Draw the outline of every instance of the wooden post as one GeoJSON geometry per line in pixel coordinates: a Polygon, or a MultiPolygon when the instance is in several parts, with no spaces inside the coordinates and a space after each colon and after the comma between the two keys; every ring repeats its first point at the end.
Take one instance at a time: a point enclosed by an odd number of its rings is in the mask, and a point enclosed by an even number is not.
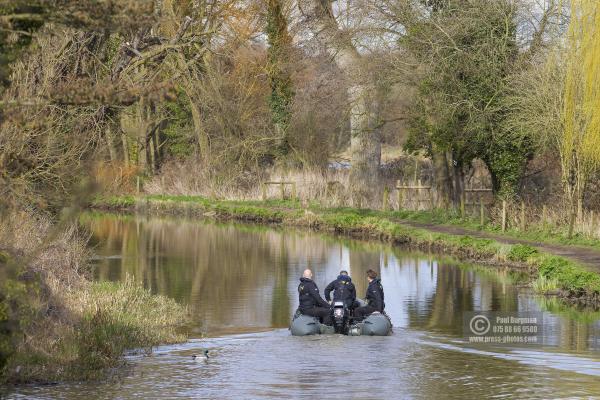
{"type": "Polygon", "coordinates": [[[430,205],[430,209],[432,212],[435,208],[433,192],[433,187],[432,185],[429,189],[429,195],[430,205]]]}
{"type": "Polygon", "coordinates": [[[502,219],[501,226],[502,232],[505,232],[506,231],[507,213],[507,207],[506,200],[503,200],[502,203],[502,219]]]}
{"type": "Polygon", "coordinates": [[[593,210],[591,210],[590,213],[590,232],[592,236],[595,236],[595,215],[593,210]]]}
{"type": "Polygon", "coordinates": [[[461,218],[464,218],[465,216],[465,201],[466,193],[464,190],[461,194],[460,201],[460,212],[461,218]]]}
{"type": "Polygon", "coordinates": [[[136,192],[138,196],[140,193],[140,177],[138,176],[136,176],[136,192]]]}
{"type": "Polygon", "coordinates": [[[525,204],[523,200],[521,203],[521,217],[520,219],[521,231],[524,232],[526,227],[525,212],[525,204]]]}
{"type": "Polygon", "coordinates": [[[577,213],[576,212],[576,206],[571,202],[569,213],[569,221],[568,234],[567,236],[570,240],[572,237],[576,220],[577,213]]]}
{"type": "Polygon", "coordinates": [[[383,195],[383,202],[382,207],[383,211],[387,211],[388,210],[389,196],[389,189],[386,185],[384,188],[383,195]]]}
{"type": "Polygon", "coordinates": [[[292,192],[291,197],[293,201],[296,201],[297,199],[297,189],[296,182],[293,182],[292,185],[292,192]]]}
{"type": "MultiPolygon", "coordinates": [[[[422,186],[420,178],[419,180],[418,178],[416,188],[417,186],[416,193],[416,211],[419,211],[420,203],[420,189],[418,189],[422,186]]],[[[415,175],[416,177],[416,173],[415,171],[415,175]]]]}
{"type": "Polygon", "coordinates": [[[483,198],[482,194],[479,195],[480,214],[480,225],[483,226],[485,222],[485,211],[484,207],[483,198]]]}
{"type": "Polygon", "coordinates": [[[581,198],[580,197],[577,201],[577,219],[579,222],[579,224],[583,224],[583,203],[581,198]]]}
{"type": "Polygon", "coordinates": [[[400,189],[401,185],[401,183],[399,179],[396,184],[397,188],[397,196],[398,206],[398,210],[401,210],[402,208],[402,189],[400,189]]]}
{"type": "Polygon", "coordinates": [[[285,198],[285,188],[283,183],[280,183],[280,190],[281,200],[284,200],[285,198]]]}
{"type": "Polygon", "coordinates": [[[261,184],[262,197],[262,201],[266,201],[267,197],[267,195],[266,184],[264,183],[261,184]]]}

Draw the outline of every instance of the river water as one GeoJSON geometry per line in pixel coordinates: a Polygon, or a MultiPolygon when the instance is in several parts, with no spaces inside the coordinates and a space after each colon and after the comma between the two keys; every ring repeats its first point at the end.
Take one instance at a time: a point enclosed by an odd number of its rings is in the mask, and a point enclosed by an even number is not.
{"type": "Polygon", "coordinates": [[[349,240],[306,231],[172,218],[94,214],[82,219],[91,231],[96,263],[95,275],[98,280],[124,280],[129,274],[156,293],[167,295],[189,306],[194,319],[189,329],[191,340],[183,344],[157,347],[151,355],[129,355],[127,369],[109,381],[20,387],[9,398],[65,399],[194,398],[221,399],[287,398],[427,399],[470,398],[600,398],[600,313],[578,312],[552,299],[535,296],[520,284],[521,276],[504,270],[462,265],[439,256],[406,252],[386,245],[349,240]],[[292,337],[287,328],[297,304],[297,280],[305,268],[311,268],[321,290],[343,269],[348,269],[361,296],[366,288],[365,272],[369,267],[380,271],[386,297],[386,309],[395,327],[390,337],[350,337],[335,335],[292,337]],[[472,345],[463,332],[464,318],[470,311],[543,312],[541,343],[521,345],[472,345]],[[210,359],[193,360],[191,356],[208,348],[210,359]]]}

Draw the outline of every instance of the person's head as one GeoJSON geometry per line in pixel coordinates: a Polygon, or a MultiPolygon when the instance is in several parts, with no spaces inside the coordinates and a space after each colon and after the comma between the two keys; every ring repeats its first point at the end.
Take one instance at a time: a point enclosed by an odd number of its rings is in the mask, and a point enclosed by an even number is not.
{"type": "Polygon", "coordinates": [[[344,276],[348,276],[348,272],[345,270],[341,270],[339,274],[340,275],[344,276]]]}
{"type": "Polygon", "coordinates": [[[377,278],[378,274],[373,269],[369,269],[366,274],[367,274],[368,281],[370,282],[377,278]]]}
{"type": "Polygon", "coordinates": [[[305,269],[303,273],[303,277],[308,279],[312,279],[312,271],[309,269],[305,269]]]}

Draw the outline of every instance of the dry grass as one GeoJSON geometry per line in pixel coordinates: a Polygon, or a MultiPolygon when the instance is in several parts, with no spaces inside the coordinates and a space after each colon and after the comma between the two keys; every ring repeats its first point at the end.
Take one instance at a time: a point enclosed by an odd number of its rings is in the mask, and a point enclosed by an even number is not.
{"type": "MultiPolygon", "coordinates": [[[[265,170],[261,176],[250,174],[236,176],[228,180],[223,178],[217,179],[208,176],[201,171],[194,171],[194,165],[185,163],[172,163],[161,170],[161,174],[154,177],[144,183],[144,192],[148,194],[195,195],[206,197],[214,197],[227,200],[262,200],[262,191],[261,182],[272,181],[296,182],[296,197],[305,203],[312,202],[318,202],[327,206],[351,206],[348,186],[348,170],[329,170],[324,172],[316,169],[299,169],[295,170],[276,168],[265,170]]],[[[281,198],[281,190],[279,185],[266,185],[266,194],[268,199],[281,198]]],[[[284,189],[286,198],[291,197],[292,191],[291,185],[286,185],[284,189]]]]}
{"type": "Polygon", "coordinates": [[[104,162],[96,164],[92,173],[95,178],[97,184],[105,191],[112,193],[133,193],[136,189],[136,177],[141,171],[139,167],[135,166],[129,166],[119,163],[104,162]]]}
{"type": "MultiPolygon", "coordinates": [[[[194,164],[171,163],[161,170],[161,174],[151,178],[144,183],[143,191],[148,194],[196,196],[225,200],[260,200],[264,197],[261,182],[294,182],[296,187],[296,196],[303,206],[318,205],[324,207],[355,207],[350,196],[349,177],[349,169],[286,169],[275,167],[264,170],[261,175],[253,174],[238,175],[229,179],[215,179],[200,170],[196,173],[194,164]]],[[[524,222],[521,202],[507,202],[507,229],[518,232],[540,232],[547,236],[565,236],[570,216],[567,207],[561,203],[556,201],[547,205],[545,213],[541,204],[525,203],[524,222]]],[[[394,178],[385,178],[372,190],[382,194],[359,207],[381,210],[383,206],[383,186],[389,187],[388,210],[431,211],[431,198],[439,198],[435,192],[430,196],[429,190],[403,190],[399,199],[394,178]]],[[[573,232],[581,238],[600,238],[600,213],[584,209],[578,218],[573,232]]],[[[485,222],[489,228],[500,229],[502,218],[502,203],[494,200],[492,193],[484,193],[483,197],[485,222]]],[[[449,209],[446,213],[446,220],[461,220],[466,217],[478,222],[480,215],[479,194],[468,194],[465,209],[465,216],[460,216],[460,210],[449,209]]],[[[266,199],[282,199],[281,185],[265,185],[266,199]]],[[[283,197],[287,199],[292,197],[293,185],[285,185],[283,197]]],[[[413,186],[419,185],[414,180],[414,167],[405,184],[413,186]]],[[[487,186],[480,182],[481,176],[468,186],[479,187],[487,186]]],[[[426,169],[427,165],[421,159],[420,169],[426,169]]],[[[430,182],[422,181],[421,186],[429,186],[430,182]]],[[[436,210],[439,218],[444,210],[436,210]]],[[[413,165],[414,161],[409,161],[406,165],[413,165]]]]}
{"type": "Polygon", "coordinates": [[[0,262],[1,281],[0,286],[0,323],[10,327],[9,331],[0,333],[0,381],[21,382],[95,378],[109,367],[120,364],[124,350],[183,340],[175,331],[187,318],[185,309],[172,300],[162,296],[155,296],[129,279],[123,283],[94,283],[87,279],[89,252],[87,248],[87,238],[75,225],[64,227],[52,224],[49,219],[29,212],[3,213],[0,228],[0,252],[6,254],[0,262]]]}

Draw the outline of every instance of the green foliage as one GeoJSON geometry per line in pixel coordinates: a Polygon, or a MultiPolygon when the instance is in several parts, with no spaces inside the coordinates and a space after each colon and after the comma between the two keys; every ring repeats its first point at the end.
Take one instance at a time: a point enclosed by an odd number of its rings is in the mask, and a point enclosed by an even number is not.
{"type": "Polygon", "coordinates": [[[189,100],[183,91],[179,91],[175,101],[166,101],[163,106],[168,117],[164,129],[161,130],[161,138],[163,143],[165,155],[181,159],[191,156],[194,152],[194,145],[195,139],[192,123],[192,116],[189,103],[189,100]]]}
{"type": "Polygon", "coordinates": [[[532,282],[532,286],[535,291],[539,293],[547,293],[556,291],[559,287],[559,281],[555,278],[550,279],[543,275],[539,275],[537,279],[532,282]]]}
{"type": "Polygon", "coordinates": [[[511,248],[508,254],[507,253],[507,258],[512,261],[518,261],[523,262],[527,261],[530,257],[538,254],[538,250],[528,245],[524,244],[514,244],[511,248]]]}
{"type": "Polygon", "coordinates": [[[509,2],[476,0],[467,2],[449,1],[442,5],[436,3],[436,11],[409,28],[408,33],[402,40],[402,44],[412,51],[413,56],[430,66],[417,85],[417,92],[409,111],[409,137],[405,146],[409,151],[425,150],[431,152],[433,147],[451,153],[453,161],[460,167],[469,165],[473,159],[478,158],[484,161],[490,171],[495,192],[507,197],[514,194],[523,173],[526,162],[532,155],[531,141],[526,137],[522,137],[503,127],[506,110],[502,102],[507,89],[507,79],[517,59],[516,30],[514,8],[509,2]]]}
{"type": "Polygon", "coordinates": [[[564,258],[556,256],[544,256],[539,263],[539,275],[551,280],[555,279],[560,287],[566,290],[576,293],[600,293],[600,274],[592,272],[564,258]]]}

